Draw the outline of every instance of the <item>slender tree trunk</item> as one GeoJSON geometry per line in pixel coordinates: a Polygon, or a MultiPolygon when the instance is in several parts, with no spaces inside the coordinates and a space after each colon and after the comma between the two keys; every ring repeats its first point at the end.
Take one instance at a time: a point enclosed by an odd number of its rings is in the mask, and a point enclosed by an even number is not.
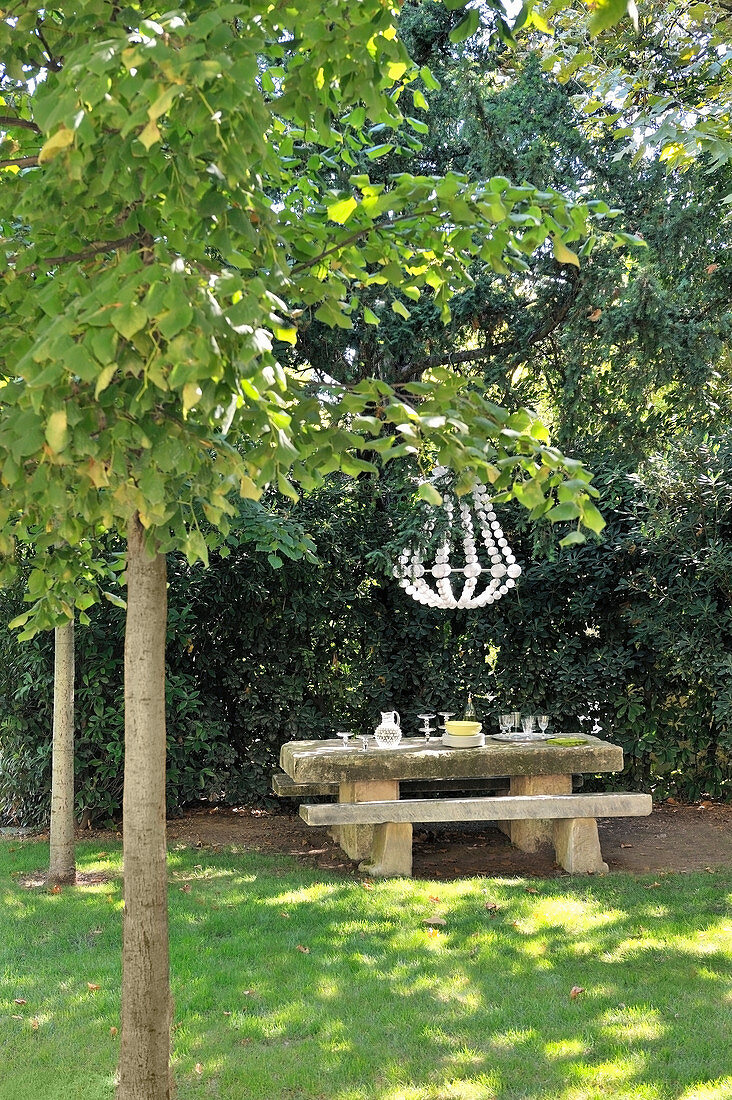
{"type": "Polygon", "coordinates": [[[117,1100],[170,1100],[174,1093],[169,1064],[172,1011],[169,977],[166,850],[165,777],[166,751],[165,708],[165,642],[167,603],[165,557],[160,555],[150,558],[145,551],[139,518],[135,515],[128,527],[127,609],[125,644],[125,752],[123,817],[124,887],[121,1041],[117,1100]]]}
{"type": "Polygon", "coordinates": [[[76,879],[75,851],[74,780],[74,620],[55,630],[54,693],[53,717],[52,780],[50,830],[50,855],[48,880],[51,885],[73,884],[76,879]]]}

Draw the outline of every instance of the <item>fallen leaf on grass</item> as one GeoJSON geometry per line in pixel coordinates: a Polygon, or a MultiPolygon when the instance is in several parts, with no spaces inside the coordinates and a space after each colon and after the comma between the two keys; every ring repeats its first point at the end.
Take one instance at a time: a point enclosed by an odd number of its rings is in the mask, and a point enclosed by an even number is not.
{"type": "Polygon", "coordinates": [[[657,881],[653,883],[644,887],[646,889],[652,889],[657,888],[661,886],[660,882],[657,881]]]}
{"type": "Polygon", "coordinates": [[[433,917],[424,918],[423,923],[427,925],[436,927],[439,926],[446,926],[447,923],[446,920],[437,916],[431,916],[433,917]]]}
{"type": "Polygon", "coordinates": [[[539,890],[533,887],[526,887],[525,892],[529,894],[533,894],[535,895],[539,893],[539,890]]]}
{"type": "Polygon", "coordinates": [[[87,982],[87,986],[89,991],[94,992],[98,991],[101,988],[99,984],[90,982],[87,982]]]}
{"type": "Polygon", "coordinates": [[[27,1000],[22,998],[16,998],[13,1002],[17,1005],[25,1005],[27,1004],[27,1000]]]}
{"type": "Polygon", "coordinates": [[[111,1026],[109,1030],[110,1035],[113,1039],[118,1034],[118,1030],[116,1026],[111,1026]]]}
{"type": "Polygon", "coordinates": [[[62,890],[62,888],[60,885],[56,884],[48,891],[52,894],[61,894],[62,890]]]}
{"type": "Polygon", "coordinates": [[[440,897],[438,896],[430,895],[428,899],[428,900],[434,904],[439,903],[440,899],[440,897]]]}
{"type": "Polygon", "coordinates": [[[199,1075],[203,1073],[203,1065],[200,1063],[196,1063],[195,1068],[195,1072],[199,1075]]]}
{"type": "Polygon", "coordinates": [[[188,893],[191,891],[191,887],[189,883],[185,884],[179,888],[180,892],[188,893]]]}
{"type": "Polygon", "coordinates": [[[494,902],[486,902],[484,906],[485,909],[490,912],[499,912],[499,906],[494,902]]]}
{"type": "Polygon", "coordinates": [[[290,913],[284,910],[282,910],[279,915],[283,918],[290,919],[290,913]]]}
{"type": "Polygon", "coordinates": [[[24,1018],[22,1015],[18,1014],[14,1014],[10,1017],[17,1020],[23,1020],[24,1018]]]}
{"type": "Polygon", "coordinates": [[[37,1019],[33,1019],[32,1021],[31,1019],[31,1026],[33,1030],[38,1030],[40,1027],[40,1023],[37,1019]]]}
{"type": "Polygon", "coordinates": [[[584,993],[586,990],[582,987],[576,985],[571,988],[570,994],[570,998],[574,1000],[578,998],[580,994],[584,993]]]}
{"type": "Polygon", "coordinates": [[[296,949],[300,952],[305,954],[309,954],[310,953],[310,949],[309,947],[298,944],[296,949]]]}
{"type": "Polygon", "coordinates": [[[362,883],[362,887],[367,890],[373,890],[373,883],[371,882],[365,881],[362,883]]]}
{"type": "Polygon", "coordinates": [[[428,927],[426,931],[428,936],[432,938],[439,936],[439,929],[432,927],[428,927]]]}
{"type": "Polygon", "coordinates": [[[243,995],[246,996],[252,996],[256,993],[254,989],[248,989],[243,991],[243,995]]]}
{"type": "Polygon", "coordinates": [[[602,314],[602,309],[598,307],[590,312],[588,316],[588,320],[592,322],[598,322],[602,314]]]}

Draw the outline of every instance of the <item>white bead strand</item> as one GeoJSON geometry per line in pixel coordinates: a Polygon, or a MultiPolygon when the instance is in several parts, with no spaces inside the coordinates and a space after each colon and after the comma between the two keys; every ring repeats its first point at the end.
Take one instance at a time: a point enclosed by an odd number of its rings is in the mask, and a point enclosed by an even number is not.
{"type": "MultiPolygon", "coordinates": [[[[421,550],[407,546],[400,554],[393,573],[408,595],[423,605],[442,609],[483,607],[494,603],[514,587],[521,570],[504,534],[487,490],[478,483],[472,491],[472,508],[465,497],[457,501],[457,510],[450,494],[443,492],[443,507],[447,533],[436,552],[433,566],[425,566],[421,550]],[[461,594],[455,595],[450,578],[456,580],[460,573],[465,578],[461,594]],[[460,543],[463,567],[454,565],[450,559],[451,549],[457,551],[460,543]],[[478,580],[484,573],[490,580],[483,592],[475,595],[478,580]],[[481,564],[479,538],[485,548],[490,564],[481,564]],[[435,588],[430,587],[427,578],[434,578],[435,588]]],[[[436,526],[436,520],[429,520],[425,525],[425,534],[429,540],[436,526]]],[[[448,472],[443,468],[436,468],[433,477],[438,479],[448,472]]]]}

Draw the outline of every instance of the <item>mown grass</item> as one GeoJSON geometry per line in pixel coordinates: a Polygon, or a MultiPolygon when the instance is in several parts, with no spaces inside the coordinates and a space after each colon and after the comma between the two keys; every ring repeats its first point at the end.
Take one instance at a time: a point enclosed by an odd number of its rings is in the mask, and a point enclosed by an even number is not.
{"type": "MultiPolygon", "coordinates": [[[[730,1100],[732,1096],[732,871],[639,878],[614,875],[560,880],[474,879],[451,882],[395,881],[366,884],[301,869],[292,859],[255,853],[182,850],[170,854],[172,973],[175,1002],[174,1060],[180,1100],[215,1097],[221,1100],[570,1100],[730,1100]],[[446,923],[435,927],[423,923],[435,915],[446,923]]],[[[18,841],[0,843],[0,1100],[111,1100],[118,1046],[121,915],[120,850],[88,843],[78,846],[81,870],[109,872],[109,882],[55,893],[20,886],[19,877],[46,864],[47,846],[18,841]]]]}

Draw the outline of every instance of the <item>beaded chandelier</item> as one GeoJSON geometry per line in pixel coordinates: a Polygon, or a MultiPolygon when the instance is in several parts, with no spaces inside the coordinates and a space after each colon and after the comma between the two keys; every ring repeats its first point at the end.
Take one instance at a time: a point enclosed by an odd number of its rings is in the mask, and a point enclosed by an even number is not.
{"type": "MultiPolygon", "coordinates": [[[[460,530],[454,531],[455,503],[451,493],[444,493],[442,506],[446,519],[445,539],[436,551],[434,565],[426,567],[420,549],[407,546],[401,553],[393,573],[408,595],[423,605],[442,609],[483,607],[496,601],[514,587],[521,570],[505,537],[488,493],[482,485],[476,484],[471,493],[457,501],[460,530]],[[491,565],[480,565],[473,514],[480,532],[480,536],[491,565]],[[465,577],[462,592],[457,596],[453,590],[450,578],[458,575],[465,577]],[[482,573],[488,573],[491,581],[479,595],[474,594],[482,573]],[[459,557],[465,562],[462,566],[455,566],[450,559],[451,550],[457,550],[460,545],[459,557]],[[435,579],[434,589],[426,580],[427,575],[435,579]],[[472,508],[468,501],[468,496],[472,497],[472,508]]],[[[429,539],[436,526],[436,518],[427,522],[425,531],[429,539]]],[[[434,472],[433,480],[449,472],[439,466],[434,472]]]]}

